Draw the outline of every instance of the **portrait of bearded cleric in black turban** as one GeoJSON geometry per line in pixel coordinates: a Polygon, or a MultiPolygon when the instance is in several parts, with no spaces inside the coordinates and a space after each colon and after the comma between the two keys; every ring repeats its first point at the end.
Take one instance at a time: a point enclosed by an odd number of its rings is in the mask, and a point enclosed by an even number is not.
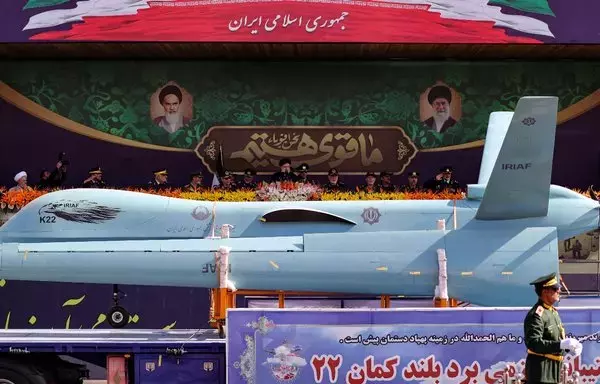
{"type": "Polygon", "coordinates": [[[426,127],[439,133],[443,133],[447,130],[452,127],[460,120],[461,114],[461,104],[460,95],[452,89],[444,84],[439,83],[427,89],[421,96],[420,105],[420,116],[421,120],[426,127]]]}
{"type": "Polygon", "coordinates": [[[165,86],[160,88],[152,95],[150,103],[151,107],[150,109],[152,121],[158,126],[162,128],[169,133],[174,133],[189,123],[193,117],[193,100],[190,94],[174,82],[168,82],[165,86]]]}

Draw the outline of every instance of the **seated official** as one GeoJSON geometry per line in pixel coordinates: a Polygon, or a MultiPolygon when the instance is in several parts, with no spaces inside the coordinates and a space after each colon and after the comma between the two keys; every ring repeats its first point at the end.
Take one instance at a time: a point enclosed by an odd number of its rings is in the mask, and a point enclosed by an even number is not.
{"type": "Polygon", "coordinates": [[[380,173],[380,192],[388,193],[392,193],[397,191],[397,187],[391,182],[392,173],[390,172],[384,171],[380,173]]]}
{"type": "Polygon", "coordinates": [[[307,163],[302,163],[296,170],[296,178],[297,176],[296,182],[300,183],[309,184],[317,184],[316,181],[310,180],[308,178],[308,173],[309,167],[307,163]]]}
{"type": "Polygon", "coordinates": [[[153,180],[148,183],[148,187],[154,189],[163,189],[170,188],[170,185],[168,183],[168,173],[166,169],[160,169],[162,170],[157,170],[153,172],[154,174],[154,180],[153,180]]]}
{"type": "Polygon", "coordinates": [[[31,191],[32,189],[27,183],[27,174],[25,171],[21,171],[14,176],[14,180],[17,184],[17,185],[9,189],[9,192],[24,191],[31,191]]]}
{"type": "Polygon", "coordinates": [[[237,186],[236,186],[233,174],[229,171],[224,171],[223,174],[220,179],[221,182],[219,186],[215,187],[214,190],[223,191],[228,191],[232,192],[237,190],[237,186]]]}
{"type": "Polygon", "coordinates": [[[291,159],[281,159],[279,162],[280,170],[272,175],[271,182],[293,182],[297,181],[297,177],[291,170],[291,159]]]}
{"type": "Polygon", "coordinates": [[[322,186],[323,191],[330,193],[342,192],[346,192],[348,189],[344,183],[339,181],[339,176],[337,168],[331,168],[328,172],[328,182],[322,186]]]}
{"type": "Polygon", "coordinates": [[[380,186],[376,184],[376,176],[374,172],[367,172],[366,176],[365,177],[365,184],[360,185],[356,187],[356,191],[359,192],[372,193],[376,193],[380,191],[380,186]]]}
{"type": "Polygon", "coordinates": [[[237,189],[240,190],[255,190],[258,188],[257,184],[254,180],[256,173],[257,172],[252,169],[248,168],[244,172],[243,178],[241,182],[237,184],[237,189]]]}
{"type": "Polygon", "coordinates": [[[201,172],[195,172],[191,174],[190,175],[190,183],[186,184],[183,188],[184,193],[185,192],[203,192],[209,189],[204,186],[203,185],[203,176],[201,172]]]}
{"type": "Polygon", "coordinates": [[[399,192],[408,193],[422,192],[423,188],[419,185],[419,173],[415,171],[409,173],[408,178],[408,183],[401,186],[398,190],[399,192]]]}
{"type": "Polygon", "coordinates": [[[106,186],[103,180],[103,172],[100,167],[96,167],[89,170],[88,174],[89,176],[83,182],[83,188],[102,188],[106,186]]]}

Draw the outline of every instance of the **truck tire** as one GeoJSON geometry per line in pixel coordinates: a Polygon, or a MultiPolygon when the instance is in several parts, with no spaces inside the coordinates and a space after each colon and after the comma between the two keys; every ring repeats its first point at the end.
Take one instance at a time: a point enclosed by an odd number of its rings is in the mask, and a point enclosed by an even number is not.
{"type": "Polygon", "coordinates": [[[0,367],[0,384],[47,384],[43,377],[35,374],[27,373],[25,369],[18,369],[19,373],[15,370],[7,369],[0,367]]]}

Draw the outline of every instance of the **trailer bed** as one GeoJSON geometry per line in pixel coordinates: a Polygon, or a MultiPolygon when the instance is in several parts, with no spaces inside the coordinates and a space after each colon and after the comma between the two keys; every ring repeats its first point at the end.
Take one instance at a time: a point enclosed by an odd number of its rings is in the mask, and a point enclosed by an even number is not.
{"type": "Polygon", "coordinates": [[[187,351],[194,352],[223,352],[225,348],[225,339],[219,338],[217,330],[146,330],[142,329],[130,330],[50,330],[46,329],[32,330],[19,329],[15,330],[0,330],[0,353],[10,352],[15,353],[47,352],[58,353],[162,353],[182,348],[187,351]]]}

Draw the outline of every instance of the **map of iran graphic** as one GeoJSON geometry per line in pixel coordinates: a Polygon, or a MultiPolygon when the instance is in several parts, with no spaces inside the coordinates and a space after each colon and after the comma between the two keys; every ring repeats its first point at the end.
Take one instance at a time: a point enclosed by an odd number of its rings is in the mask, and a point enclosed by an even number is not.
{"type": "MultiPolygon", "coordinates": [[[[27,9],[30,15],[22,31],[32,35],[28,39],[38,41],[126,41],[231,42],[337,42],[378,43],[514,43],[537,44],[552,41],[554,36],[545,20],[553,15],[545,0],[513,0],[509,13],[503,0],[445,0],[441,1],[411,0],[207,0],[200,1],[178,0],[157,1],[135,0],[85,0],[81,1],[45,0],[46,5],[27,9]]],[[[41,0],[28,0],[35,3],[41,0]]]]}

